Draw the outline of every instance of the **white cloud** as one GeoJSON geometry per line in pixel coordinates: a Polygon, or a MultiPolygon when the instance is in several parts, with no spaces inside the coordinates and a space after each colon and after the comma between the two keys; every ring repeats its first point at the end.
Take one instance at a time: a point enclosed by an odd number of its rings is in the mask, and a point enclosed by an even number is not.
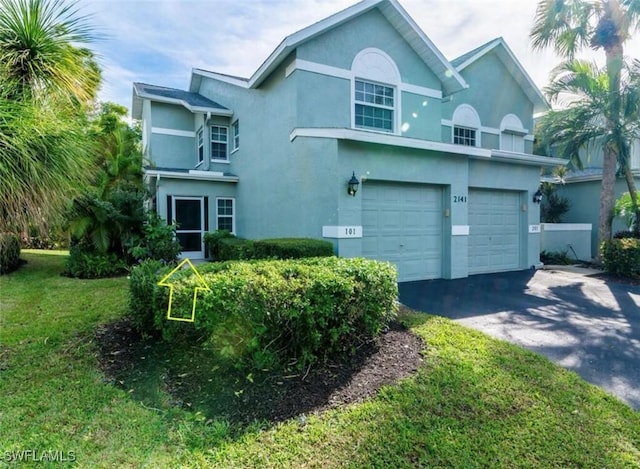
{"type": "MultiPolygon", "coordinates": [[[[132,81],[141,81],[184,89],[188,86],[190,70],[195,67],[246,77],[250,76],[285,37],[353,4],[351,0],[80,0],[86,11],[94,14],[94,24],[110,38],[96,44],[95,48],[102,57],[105,81],[100,96],[101,100],[110,100],[130,106],[132,81]]],[[[550,71],[559,61],[551,51],[535,52],[531,50],[528,35],[532,24],[537,2],[533,0],[400,0],[402,5],[444,55],[450,60],[498,36],[502,36],[539,88],[546,84],[550,71]]],[[[640,36],[627,44],[627,55],[640,57],[640,36]]]]}

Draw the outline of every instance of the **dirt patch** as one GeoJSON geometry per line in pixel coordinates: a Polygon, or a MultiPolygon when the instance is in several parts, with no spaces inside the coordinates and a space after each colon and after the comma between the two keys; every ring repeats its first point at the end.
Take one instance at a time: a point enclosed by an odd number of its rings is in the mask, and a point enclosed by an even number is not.
{"type": "Polygon", "coordinates": [[[422,363],[421,352],[425,347],[423,341],[400,323],[394,322],[385,333],[358,348],[353,355],[337,357],[322,364],[297,372],[247,372],[216,363],[200,346],[194,346],[178,354],[165,343],[156,339],[142,338],[127,320],[122,320],[99,327],[96,334],[99,362],[107,381],[125,389],[147,405],[155,407],[161,405],[153,400],[158,393],[150,392],[152,387],[161,388],[172,397],[171,404],[202,412],[207,418],[225,418],[242,426],[257,420],[275,422],[361,401],[375,395],[383,385],[391,384],[414,373],[422,363]]]}

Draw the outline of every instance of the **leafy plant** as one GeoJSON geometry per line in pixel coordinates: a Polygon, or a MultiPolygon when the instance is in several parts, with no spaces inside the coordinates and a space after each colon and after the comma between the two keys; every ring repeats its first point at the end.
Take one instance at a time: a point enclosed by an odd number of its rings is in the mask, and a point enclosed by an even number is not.
{"type": "Polygon", "coordinates": [[[203,239],[208,257],[213,260],[220,260],[219,248],[219,244],[222,239],[231,238],[236,237],[227,230],[217,230],[214,232],[208,232],[204,234],[203,239]]]}
{"type": "Polygon", "coordinates": [[[629,231],[633,231],[640,232],[640,224],[638,219],[637,221],[636,213],[634,209],[631,196],[629,192],[625,192],[616,200],[614,208],[614,216],[622,218],[626,223],[629,231]]]}
{"type": "Polygon", "coordinates": [[[276,239],[268,239],[258,240],[254,242],[254,257],[260,259],[272,258],[281,259],[290,259],[310,257],[325,257],[334,255],[333,245],[330,241],[306,238],[278,238],[276,239]]]}
{"type": "Polygon", "coordinates": [[[540,212],[541,222],[546,223],[561,223],[562,217],[569,210],[570,206],[569,200],[565,197],[560,196],[556,193],[556,189],[554,184],[545,181],[542,186],[543,197],[540,206],[540,212]]]}
{"type": "Polygon", "coordinates": [[[71,250],[66,262],[63,274],[70,277],[90,279],[110,277],[122,274],[127,271],[127,264],[121,259],[113,253],[107,254],[98,254],[94,252],[83,251],[81,247],[75,245],[71,250]]]}
{"type": "Polygon", "coordinates": [[[543,250],[540,254],[540,259],[543,264],[548,265],[570,265],[574,263],[574,262],[569,256],[567,251],[549,251],[543,250]]]}
{"type": "Polygon", "coordinates": [[[640,239],[634,238],[624,238],[622,239],[614,239],[607,242],[603,243],[602,247],[603,265],[606,271],[617,275],[640,278],[640,239]]]}
{"type": "MultiPolygon", "coordinates": [[[[210,290],[198,295],[195,325],[166,321],[168,295],[165,288],[157,285],[161,271],[153,279],[153,269],[158,265],[144,264],[131,273],[130,314],[141,316],[135,322],[148,326],[152,309],[154,317],[153,324],[167,340],[174,341],[195,330],[217,351],[238,363],[260,368],[295,364],[299,366],[315,362],[332,353],[347,353],[364,340],[379,332],[395,314],[397,293],[396,270],[391,264],[364,259],[346,259],[327,257],[296,260],[278,260],[203,264],[198,270],[210,290]]],[[[195,287],[200,286],[199,278],[188,271],[181,271],[173,278],[172,315],[179,317],[191,317],[195,287]]]]}
{"type": "Polygon", "coordinates": [[[8,273],[16,269],[20,266],[20,254],[21,250],[20,243],[20,239],[16,235],[5,233],[0,233],[0,275],[8,273]]]}
{"type": "Polygon", "coordinates": [[[174,263],[177,259],[182,249],[179,242],[176,237],[176,225],[166,225],[163,219],[153,212],[147,214],[145,223],[142,230],[142,235],[135,239],[132,246],[129,251],[133,258],[139,261],[147,259],[161,260],[166,263],[174,263]]]}

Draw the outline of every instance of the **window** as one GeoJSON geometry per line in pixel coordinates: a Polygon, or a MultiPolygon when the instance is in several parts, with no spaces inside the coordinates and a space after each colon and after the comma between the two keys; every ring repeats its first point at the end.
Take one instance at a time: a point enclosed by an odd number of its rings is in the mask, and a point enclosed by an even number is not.
{"type": "Polygon", "coordinates": [[[202,163],[204,160],[204,132],[202,126],[197,132],[196,136],[197,142],[197,148],[198,164],[202,163]]]}
{"type": "Polygon", "coordinates": [[[362,128],[380,130],[388,132],[394,132],[394,88],[388,86],[360,80],[355,80],[355,127],[362,128]]]}
{"type": "Polygon", "coordinates": [[[234,226],[234,199],[228,198],[217,198],[217,213],[216,217],[217,221],[216,228],[218,230],[227,230],[232,233],[236,232],[235,231],[234,226]]]}
{"type": "Polygon", "coordinates": [[[237,119],[232,125],[232,137],[233,151],[238,150],[239,146],[240,137],[239,134],[239,122],[237,119]]]}
{"type": "Polygon", "coordinates": [[[476,130],[462,127],[454,126],[453,133],[453,143],[456,144],[470,146],[476,146],[476,130]]]}
{"type": "Polygon", "coordinates": [[[225,161],[229,158],[227,157],[228,153],[228,128],[220,126],[213,125],[210,129],[211,137],[211,161],[215,160],[219,161],[221,160],[225,161]]]}
{"type": "Polygon", "coordinates": [[[528,133],[526,129],[524,129],[522,122],[515,114],[506,114],[502,120],[500,127],[501,132],[500,139],[500,149],[502,150],[522,153],[525,151],[524,138],[528,133]]]}

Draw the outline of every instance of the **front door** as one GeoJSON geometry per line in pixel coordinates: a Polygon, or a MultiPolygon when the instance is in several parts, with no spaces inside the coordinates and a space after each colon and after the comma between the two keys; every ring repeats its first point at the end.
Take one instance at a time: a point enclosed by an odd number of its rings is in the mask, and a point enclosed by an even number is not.
{"type": "Polygon", "coordinates": [[[173,209],[175,216],[175,222],[177,226],[176,235],[182,247],[181,258],[204,259],[204,245],[203,241],[204,227],[204,202],[203,197],[176,197],[172,197],[173,209]]]}

